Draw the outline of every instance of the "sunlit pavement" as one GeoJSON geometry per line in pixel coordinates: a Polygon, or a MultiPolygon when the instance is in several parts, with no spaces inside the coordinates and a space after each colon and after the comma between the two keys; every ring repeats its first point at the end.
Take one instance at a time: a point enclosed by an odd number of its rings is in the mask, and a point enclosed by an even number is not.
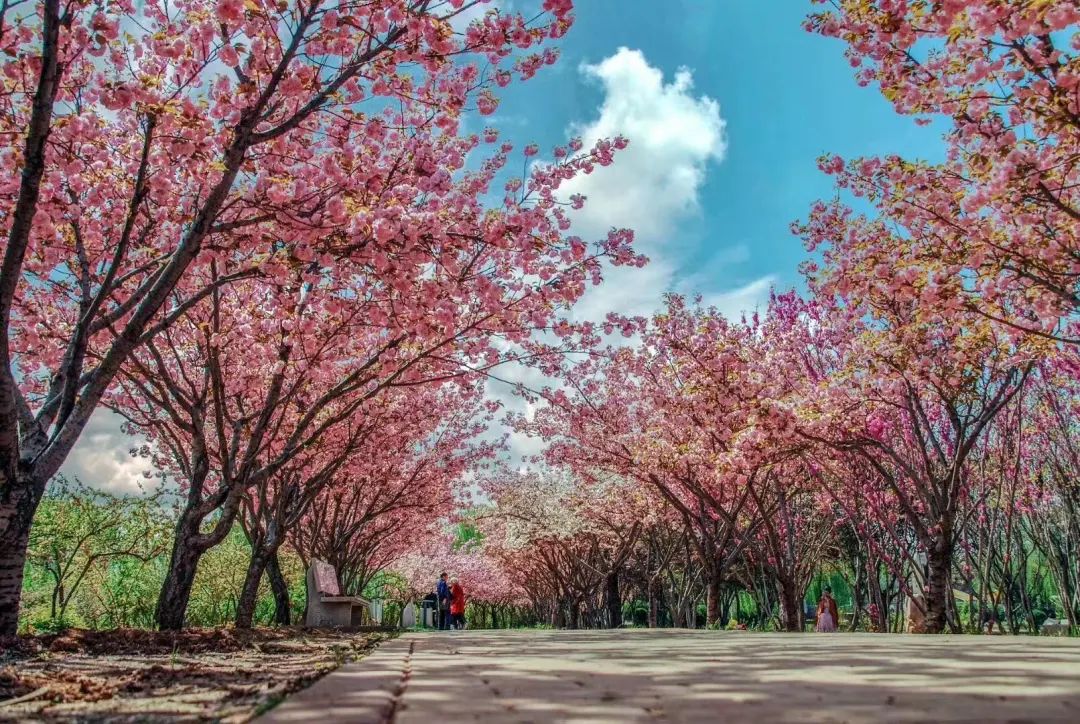
{"type": "Polygon", "coordinates": [[[365,660],[343,667],[268,713],[264,722],[325,721],[423,723],[448,722],[785,722],[967,721],[972,722],[1080,721],[1080,640],[1060,638],[846,634],[768,634],[658,630],[613,631],[468,631],[407,635],[386,644],[365,660]]]}

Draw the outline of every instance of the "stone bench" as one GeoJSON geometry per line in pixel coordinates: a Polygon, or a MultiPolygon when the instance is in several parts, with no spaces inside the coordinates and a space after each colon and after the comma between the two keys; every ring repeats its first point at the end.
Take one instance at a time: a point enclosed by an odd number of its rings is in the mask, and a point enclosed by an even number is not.
{"type": "Polygon", "coordinates": [[[1040,628],[1040,633],[1044,635],[1067,635],[1069,632],[1069,623],[1067,619],[1047,619],[1040,628]]]}
{"type": "Polygon", "coordinates": [[[366,624],[365,618],[371,617],[371,601],[359,596],[346,596],[341,594],[335,568],[322,560],[313,559],[306,576],[307,598],[307,610],[304,624],[309,627],[356,627],[366,624]]]}

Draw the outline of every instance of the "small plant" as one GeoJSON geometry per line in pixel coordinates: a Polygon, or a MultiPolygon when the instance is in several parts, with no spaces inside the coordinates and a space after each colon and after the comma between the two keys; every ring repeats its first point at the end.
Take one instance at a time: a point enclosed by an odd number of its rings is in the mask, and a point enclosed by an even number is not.
{"type": "Polygon", "coordinates": [[[62,618],[48,618],[31,623],[31,629],[38,634],[59,634],[64,632],[71,628],[71,623],[62,618]]]}

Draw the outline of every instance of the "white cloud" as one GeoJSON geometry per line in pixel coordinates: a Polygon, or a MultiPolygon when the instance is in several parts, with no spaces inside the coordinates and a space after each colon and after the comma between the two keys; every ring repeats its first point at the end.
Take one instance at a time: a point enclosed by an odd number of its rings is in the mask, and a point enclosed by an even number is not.
{"type": "Polygon", "coordinates": [[[641,51],[624,48],[595,65],[583,65],[580,70],[586,79],[601,84],[605,96],[593,121],[571,124],[570,133],[581,136],[587,148],[600,139],[623,135],[630,139],[630,146],[618,154],[615,164],[573,180],[564,187],[568,193],[580,193],[589,197],[585,208],[575,216],[575,230],[584,236],[600,236],[613,226],[633,228],[641,245],[647,249],[668,239],[675,224],[698,209],[698,193],[705,179],[708,165],[722,160],[726,150],[725,124],[716,101],[706,96],[694,96],[691,70],[681,67],[670,82],[666,82],[661,70],[650,65],[641,51]]]}
{"type": "Polygon", "coordinates": [[[119,494],[135,494],[155,483],[144,478],[144,471],[153,470],[149,460],[130,456],[129,449],[143,445],[145,440],[127,435],[121,428],[123,418],[112,412],[99,407],[91,417],[79,440],[60,469],[60,473],[69,478],[78,478],[89,486],[119,494]]]}
{"type": "Polygon", "coordinates": [[[707,306],[713,306],[724,316],[732,320],[737,320],[744,314],[749,315],[756,311],[764,312],[771,292],[777,281],[771,274],[734,289],[703,294],[703,303],[707,306]]]}
{"type": "MultiPolygon", "coordinates": [[[[584,208],[573,214],[573,232],[587,239],[602,237],[613,227],[634,228],[637,249],[651,257],[645,268],[608,268],[602,285],[589,290],[573,311],[576,318],[600,321],[611,311],[629,315],[648,315],[660,308],[663,294],[672,290],[689,296],[700,294],[705,302],[733,320],[764,306],[775,280],[768,275],[732,288],[717,285],[717,279],[732,279],[730,268],[748,261],[751,253],[745,242],[713,250],[703,267],[689,258],[693,251],[677,243],[679,225],[699,212],[701,191],[711,166],[723,161],[728,144],[718,102],[706,96],[694,94],[692,71],[681,67],[668,82],[661,70],[650,65],[642,52],[623,48],[596,64],[581,66],[582,77],[601,86],[604,95],[593,120],[569,124],[569,134],[580,136],[587,148],[599,139],[623,135],[631,141],[629,147],[616,155],[615,164],[569,181],[561,190],[566,196],[579,193],[588,197],[584,208]]],[[[488,394],[501,401],[506,409],[529,415],[531,406],[513,394],[509,385],[489,382],[488,394]]],[[[509,436],[510,457],[515,463],[543,449],[543,441],[514,433],[509,436]]],[[[533,387],[557,383],[519,366],[505,376],[533,387]]]]}
{"type": "MultiPolygon", "coordinates": [[[[588,197],[584,208],[573,215],[573,232],[587,239],[602,237],[614,226],[634,229],[636,248],[651,258],[645,269],[608,269],[603,286],[589,290],[575,311],[577,318],[600,320],[610,311],[633,315],[647,315],[659,307],[665,291],[688,292],[682,268],[686,251],[676,243],[678,225],[700,211],[700,193],[710,166],[723,160],[728,144],[718,102],[705,95],[695,95],[691,69],[679,68],[672,79],[665,79],[663,71],[651,65],[641,51],[622,48],[596,64],[585,64],[580,69],[585,80],[601,85],[604,95],[593,120],[570,124],[569,133],[580,136],[587,148],[600,139],[623,135],[631,141],[628,148],[618,153],[613,165],[573,179],[562,188],[566,194],[582,194],[588,197]]],[[[744,260],[745,249],[736,252],[734,263],[744,260]]]]}

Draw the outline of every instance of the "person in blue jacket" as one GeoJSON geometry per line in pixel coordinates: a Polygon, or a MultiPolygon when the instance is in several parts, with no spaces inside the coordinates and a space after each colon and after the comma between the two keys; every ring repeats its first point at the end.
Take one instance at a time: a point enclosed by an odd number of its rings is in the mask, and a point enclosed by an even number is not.
{"type": "Polygon", "coordinates": [[[450,626],[450,607],[452,599],[452,595],[447,582],[447,573],[442,571],[437,587],[437,591],[439,610],[439,630],[449,630],[450,626]]]}

